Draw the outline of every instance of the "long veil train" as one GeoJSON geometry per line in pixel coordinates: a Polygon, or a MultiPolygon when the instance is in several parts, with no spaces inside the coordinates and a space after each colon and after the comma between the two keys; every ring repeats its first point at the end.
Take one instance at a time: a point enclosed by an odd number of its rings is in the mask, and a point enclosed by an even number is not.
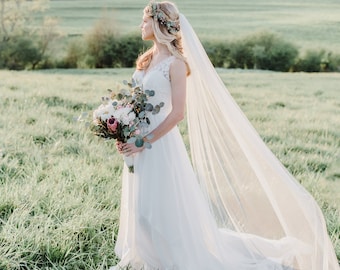
{"type": "MultiPolygon", "coordinates": [[[[313,198],[294,178],[283,166],[267,147],[233,99],[222,82],[208,58],[199,40],[187,19],[181,13],[180,18],[184,52],[192,72],[187,81],[187,107],[189,135],[192,161],[201,186],[208,200],[219,227],[229,228],[239,232],[251,234],[270,239],[294,238],[300,241],[310,248],[309,252],[300,251],[295,268],[313,270],[335,270],[339,268],[333,247],[328,236],[323,215],[319,207],[313,198]]],[[[253,242],[254,248],[260,248],[253,242]]],[[[264,256],[267,251],[262,251],[264,256]]]]}

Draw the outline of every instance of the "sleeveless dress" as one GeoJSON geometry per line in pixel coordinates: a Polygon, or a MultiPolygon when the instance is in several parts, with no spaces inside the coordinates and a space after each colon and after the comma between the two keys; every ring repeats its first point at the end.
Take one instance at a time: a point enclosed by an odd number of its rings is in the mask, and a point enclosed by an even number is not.
{"type": "MultiPolygon", "coordinates": [[[[257,269],[266,270],[293,269],[284,265],[293,265],[294,257],[294,248],[301,244],[294,239],[269,240],[255,236],[218,228],[198,183],[178,127],[174,127],[171,131],[152,144],[152,148],[144,150],[134,156],[134,173],[129,173],[126,165],[123,172],[120,223],[119,232],[115,248],[115,252],[121,260],[113,269],[122,269],[128,266],[137,270],[249,270],[257,269]],[[273,259],[279,252],[284,259],[280,262],[273,259]],[[256,243],[254,250],[250,250],[251,243],[256,243]]],[[[175,58],[171,56],[152,68],[146,73],[142,71],[136,71],[133,77],[146,89],[155,90],[155,95],[149,100],[156,105],[164,101],[164,106],[158,114],[150,115],[150,131],[157,127],[166,117],[171,110],[171,87],[169,73],[170,66],[175,58]]]]}

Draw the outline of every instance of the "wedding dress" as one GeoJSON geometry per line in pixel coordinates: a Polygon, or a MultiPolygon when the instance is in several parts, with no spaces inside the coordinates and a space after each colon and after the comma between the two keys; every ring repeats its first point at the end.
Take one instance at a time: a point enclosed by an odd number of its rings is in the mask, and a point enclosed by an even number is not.
{"type": "MultiPolygon", "coordinates": [[[[146,149],[134,156],[134,173],[129,173],[126,165],[123,170],[121,208],[119,231],[115,249],[120,261],[114,269],[120,269],[128,266],[138,270],[289,270],[337,270],[338,266],[325,226],[321,212],[312,197],[289,174],[265,146],[232,99],[210,66],[205,65],[206,57],[203,53],[201,46],[185,18],[181,15],[181,29],[183,35],[186,54],[192,73],[188,78],[188,121],[190,136],[191,160],[177,126],[151,145],[153,149],[146,149]],[[215,96],[217,86],[223,90],[215,96]],[[226,120],[226,113],[231,115],[226,120]],[[191,46],[188,42],[195,42],[191,46]]],[[[172,62],[175,58],[171,56],[146,72],[137,70],[132,77],[146,89],[155,90],[155,94],[150,100],[154,105],[164,101],[164,106],[158,114],[150,115],[150,131],[157,127],[166,117],[171,110],[171,89],[169,71],[172,62]]]]}

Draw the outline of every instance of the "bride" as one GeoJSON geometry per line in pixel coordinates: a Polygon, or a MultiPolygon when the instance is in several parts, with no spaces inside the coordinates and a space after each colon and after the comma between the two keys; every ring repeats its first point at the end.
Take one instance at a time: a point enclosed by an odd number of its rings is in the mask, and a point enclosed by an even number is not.
{"type": "Polygon", "coordinates": [[[172,2],[152,2],[145,7],[141,27],[143,40],[152,40],[154,46],[137,59],[137,69],[132,77],[146,89],[153,89],[156,93],[150,101],[156,104],[164,102],[164,106],[159,113],[150,116],[149,136],[144,139],[152,144],[151,150],[129,144],[117,143],[117,148],[121,154],[134,156],[134,173],[130,173],[125,165],[123,173],[120,224],[115,250],[121,261],[111,269],[178,270],[263,270],[268,269],[334,270],[339,269],[334,250],[327,233],[323,216],[314,199],[286,170],[265,145],[232,98],[215,71],[189,23],[172,2]],[[191,156],[188,155],[177,125],[185,117],[185,109],[187,114],[191,156]]]}

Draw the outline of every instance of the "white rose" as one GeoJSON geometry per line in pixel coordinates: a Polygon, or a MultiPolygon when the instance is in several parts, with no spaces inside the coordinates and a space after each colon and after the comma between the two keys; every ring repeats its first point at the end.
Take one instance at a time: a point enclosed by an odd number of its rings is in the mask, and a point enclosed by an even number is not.
{"type": "Polygon", "coordinates": [[[105,105],[101,108],[99,112],[99,116],[102,121],[107,121],[107,119],[111,118],[110,111],[110,107],[112,107],[112,105],[111,104],[107,104],[105,105]]]}
{"type": "Polygon", "coordinates": [[[103,113],[103,108],[104,110],[105,105],[101,104],[97,109],[93,111],[93,118],[94,120],[100,118],[100,117],[103,113]]]}
{"type": "Polygon", "coordinates": [[[133,111],[129,113],[129,122],[133,121],[136,117],[136,115],[133,111]]]}
{"type": "Polygon", "coordinates": [[[114,116],[120,122],[124,124],[124,125],[128,125],[130,123],[131,119],[134,119],[135,117],[134,113],[132,111],[131,113],[131,108],[127,107],[125,107],[115,111],[114,116]]]}

